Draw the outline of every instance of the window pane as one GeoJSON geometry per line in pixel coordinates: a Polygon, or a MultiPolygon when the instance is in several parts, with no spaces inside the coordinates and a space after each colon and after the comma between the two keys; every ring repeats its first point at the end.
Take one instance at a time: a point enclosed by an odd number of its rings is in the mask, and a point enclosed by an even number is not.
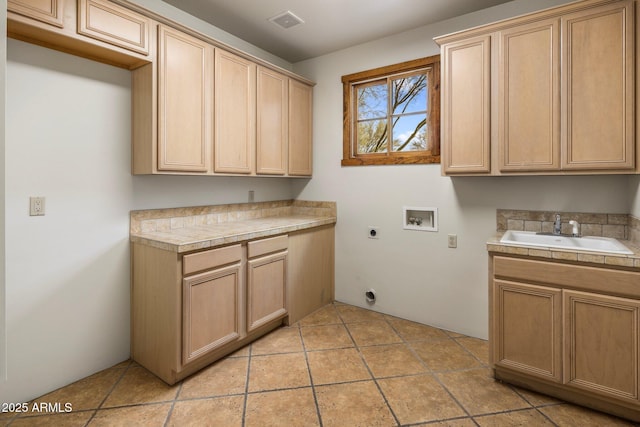
{"type": "Polygon", "coordinates": [[[409,113],[427,110],[427,101],[426,74],[421,74],[392,80],[393,114],[398,114],[409,113]]]}
{"type": "Polygon", "coordinates": [[[409,151],[426,150],[428,146],[427,135],[426,114],[416,114],[405,116],[395,117],[393,124],[393,151],[409,151]]]}
{"type": "Polygon", "coordinates": [[[370,120],[359,122],[357,125],[357,153],[360,154],[386,152],[388,142],[387,121],[386,120],[370,120]]]}
{"type": "Polygon", "coordinates": [[[383,83],[357,87],[357,119],[362,120],[378,118],[383,118],[387,116],[388,102],[388,91],[386,83],[383,83]]]}

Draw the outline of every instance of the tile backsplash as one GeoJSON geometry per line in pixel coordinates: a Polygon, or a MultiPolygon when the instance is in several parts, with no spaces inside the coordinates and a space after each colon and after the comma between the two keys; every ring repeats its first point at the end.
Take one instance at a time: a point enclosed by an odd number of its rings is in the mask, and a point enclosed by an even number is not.
{"type": "Polygon", "coordinates": [[[130,233],[165,231],[180,228],[224,223],[237,221],[294,215],[337,217],[336,202],[330,202],[293,200],[203,206],[131,211],[130,216],[130,233]]]}
{"type": "Polygon", "coordinates": [[[539,232],[552,232],[556,214],[560,214],[562,223],[562,233],[570,234],[572,228],[568,221],[575,220],[580,224],[580,234],[584,235],[608,237],[623,240],[629,240],[640,243],[640,220],[628,214],[612,213],[590,213],[576,212],[512,210],[498,209],[496,213],[497,231],[516,230],[539,232]]]}

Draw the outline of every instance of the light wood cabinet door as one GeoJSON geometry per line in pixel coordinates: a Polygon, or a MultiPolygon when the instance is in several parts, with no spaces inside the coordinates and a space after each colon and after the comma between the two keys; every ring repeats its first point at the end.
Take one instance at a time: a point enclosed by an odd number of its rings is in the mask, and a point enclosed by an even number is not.
{"type": "Polygon", "coordinates": [[[296,176],[311,176],[313,167],[312,126],[312,115],[313,87],[293,79],[289,79],[289,103],[288,126],[289,145],[288,170],[289,175],[296,176]]]}
{"type": "Polygon", "coordinates": [[[212,69],[213,47],[205,42],[165,26],[159,26],[158,37],[158,171],[206,172],[210,169],[212,82],[212,69]]]}
{"type": "Polygon", "coordinates": [[[220,49],[216,49],[215,60],[215,97],[214,172],[227,173],[249,174],[254,171],[255,132],[255,93],[256,65],[251,62],[231,53],[220,49]]]}
{"type": "MultiPolygon", "coordinates": [[[[63,14],[64,0],[7,0],[7,10],[60,28],[63,28],[63,14]]],[[[69,2],[74,0],[65,0],[69,2]]]]}
{"type": "Polygon", "coordinates": [[[565,357],[564,382],[570,386],[607,396],[637,401],[638,397],[638,329],[640,301],[574,291],[564,291],[565,333],[565,357]]]}
{"type": "Polygon", "coordinates": [[[562,368],[561,334],[562,330],[562,290],[501,280],[493,280],[493,287],[493,353],[496,366],[502,366],[534,376],[556,382],[561,382],[562,368]]]}
{"type": "Polygon", "coordinates": [[[258,67],[257,71],[256,120],[256,170],[256,174],[281,175],[287,174],[288,132],[288,100],[289,78],[281,74],[263,67],[258,67]]]}
{"type": "Polygon", "coordinates": [[[577,12],[562,17],[561,26],[563,45],[562,71],[563,119],[563,150],[562,169],[629,169],[634,167],[634,94],[634,2],[626,1],[577,12]]]}
{"type": "Polygon", "coordinates": [[[149,55],[150,41],[151,19],[105,0],[79,0],[78,5],[78,33],[145,55],[149,55]]]}
{"type": "Polygon", "coordinates": [[[286,315],[286,297],[285,293],[287,272],[287,251],[283,251],[257,258],[248,260],[247,301],[247,331],[250,332],[271,321],[286,315]]]}
{"type": "Polygon", "coordinates": [[[241,334],[239,323],[239,318],[241,311],[241,263],[232,265],[201,274],[185,278],[183,284],[183,365],[188,363],[239,338],[241,334]]]}
{"type": "Polygon", "coordinates": [[[504,172],[513,171],[535,171],[558,170],[560,166],[560,94],[559,19],[556,18],[504,30],[499,33],[498,89],[498,119],[499,169],[504,172]]]}
{"type": "Polygon", "coordinates": [[[448,44],[443,47],[442,60],[442,142],[442,166],[445,174],[464,173],[490,173],[491,116],[491,37],[487,35],[448,44]]]}

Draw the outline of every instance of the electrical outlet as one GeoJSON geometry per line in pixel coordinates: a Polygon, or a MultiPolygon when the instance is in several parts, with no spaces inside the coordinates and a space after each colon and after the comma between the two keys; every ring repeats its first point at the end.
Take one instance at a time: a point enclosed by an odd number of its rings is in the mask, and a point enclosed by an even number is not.
{"type": "Polygon", "coordinates": [[[30,216],[44,216],[45,214],[45,197],[30,197],[30,216]]]}
{"type": "Polygon", "coordinates": [[[448,247],[451,248],[457,248],[457,235],[455,234],[449,234],[448,237],[448,247]]]}

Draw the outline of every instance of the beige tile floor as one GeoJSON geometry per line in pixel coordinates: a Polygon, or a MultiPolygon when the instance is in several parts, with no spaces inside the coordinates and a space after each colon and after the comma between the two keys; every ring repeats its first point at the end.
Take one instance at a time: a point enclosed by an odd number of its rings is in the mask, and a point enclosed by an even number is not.
{"type": "Polygon", "coordinates": [[[73,412],[61,414],[0,414],[0,426],[241,426],[245,427],[260,426],[372,426],[425,425],[458,427],[471,426],[616,426],[633,425],[620,419],[496,382],[490,377],[487,342],[340,303],[336,303],[323,308],[290,327],[283,327],[175,385],[168,386],[134,362],[127,361],[39,398],[35,402],[72,403],[73,412]]]}

